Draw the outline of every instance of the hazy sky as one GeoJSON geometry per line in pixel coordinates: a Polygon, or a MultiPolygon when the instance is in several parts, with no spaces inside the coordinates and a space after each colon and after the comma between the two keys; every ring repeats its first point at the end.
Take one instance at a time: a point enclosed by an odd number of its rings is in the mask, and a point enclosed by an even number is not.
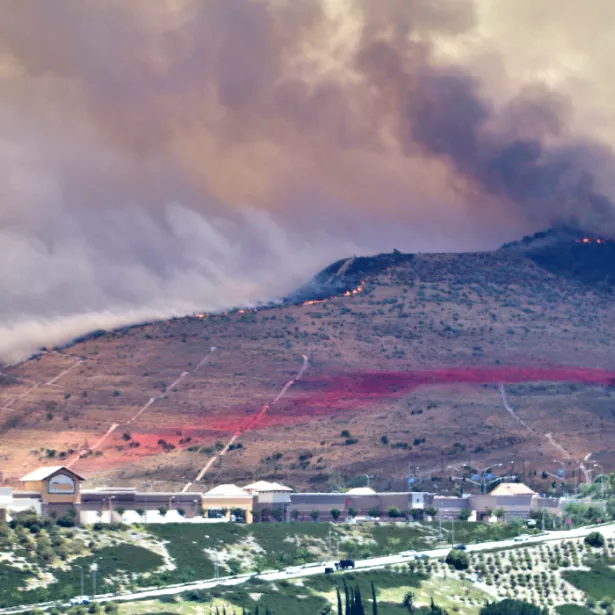
{"type": "Polygon", "coordinates": [[[612,232],[613,163],[615,63],[615,3],[608,0],[126,0],[19,0],[0,13],[0,357],[14,361],[41,344],[50,344],[87,330],[165,314],[216,309],[280,296],[335,259],[352,254],[398,249],[409,251],[485,249],[553,224],[572,223],[612,232]]]}

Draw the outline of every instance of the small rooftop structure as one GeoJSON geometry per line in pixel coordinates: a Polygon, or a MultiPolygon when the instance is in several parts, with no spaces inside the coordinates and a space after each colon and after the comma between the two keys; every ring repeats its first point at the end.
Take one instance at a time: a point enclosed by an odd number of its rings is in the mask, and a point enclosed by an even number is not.
{"type": "Polygon", "coordinates": [[[360,487],[358,488],[353,488],[346,492],[347,495],[365,496],[368,495],[376,495],[376,491],[368,487],[360,487]]]}
{"type": "Polygon", "coordinates": [[[248,492],[233,484],[223,484],[213,488],[209,491],[204,494],[205,497],[209,496],[220,497],[243,497],[250,498],[252,497],[248,492]]]}
{"type": "Polygon", "coordinates": [[[22,477],[19,481],[24,482],[36,482],[45,480],[62,471],[66,472],[80,480],[84,480],[86,479],[65,466],[48,466],[39,468],[22,477]]]}
{"type": "Polygon", "coordinates": [[[490,492],[490,495],[495,496],[507,496],[530,495],[535,495],[535,492],[523,483],[501,483],[490,492]]]}
{"type": "Polygon", "coordinates": [[[275,482],[270,482],[261,480],[250,484],[244,487],[244,490],[247,491],[260,493],[275,492],[282,492],[289,493],[294,491],[290,488],[275,482]]]}

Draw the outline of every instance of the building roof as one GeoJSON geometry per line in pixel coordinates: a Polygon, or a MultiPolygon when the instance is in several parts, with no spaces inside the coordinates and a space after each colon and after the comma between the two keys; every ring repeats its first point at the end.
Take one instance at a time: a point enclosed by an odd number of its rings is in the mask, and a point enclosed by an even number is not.
{"type": "Polygon", "coordinates": [[[247,491],[253,491],[261,493],[268,492],[290,492],[294,491],[290,488],[275,482],[270,482],[261,480],[250,484],[243,488],[247,491]]]}
{"type": "Polygon", "coordinates": [[[237,486],[232,484],[224,484],[213,488],[204,495],[207,496],[230,497],[251,497],[249,493],[237,486]]]}
{"type": "Polygon", "coordinates": [[[360,487],[358,488],[353,488],[346,492],[347,495],[376,495],[376,491],[368,487],[360,487]]]}
{"type": "Polygon", "coordinates": [[[80,480],[84,480],[86,479],[65,466],[48,466],[46,467],[41,467],[24,476],[20,480],[23,482],[35,482],[47,479],[61,471],[68,473],[80,480]]]}
{"type": "Polygon", "coordinates": [[[490,492],[490,495],[500,496],[509,495],[507,496],[520,495],[533,495],[536,493],[523,483],[501,483],[490,492]]]}

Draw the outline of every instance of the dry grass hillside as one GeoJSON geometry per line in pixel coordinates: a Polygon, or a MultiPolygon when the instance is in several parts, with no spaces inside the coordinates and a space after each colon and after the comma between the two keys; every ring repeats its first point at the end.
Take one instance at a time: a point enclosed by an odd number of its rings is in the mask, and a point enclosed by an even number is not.
{"type": "Polygon", "coordinates": [[[48,350],[30,361],[3,370],[0,382],[0,471],[6,484],[37,465],[63,462],[86,474],[91,483],[158,488],[205,488],[217,483],[272,479],[306,490],[357,484],[367,472],[380,488],[402,489],[409,468],[434,481],[440,490],[452,489],[449,466],[470,462],[474,467],[513,461],[528,481],[539,485],[542,470],[555,471],[554,459],[565,461],[571,473],[588,453],[608,470],[614,470],[615,407],[613,401],[615,311],[608,268],[599,276],[594,263],[613,264],[613,244],[570,243],[532,250],[521,244],[490,253],[407,255],[395,254],[335,264],[285,305],[158,322],[114,332],[98,332],[62,350],[48,350]],[[499,385],[503,385],[510,409],[506,409],[499,385]]]}

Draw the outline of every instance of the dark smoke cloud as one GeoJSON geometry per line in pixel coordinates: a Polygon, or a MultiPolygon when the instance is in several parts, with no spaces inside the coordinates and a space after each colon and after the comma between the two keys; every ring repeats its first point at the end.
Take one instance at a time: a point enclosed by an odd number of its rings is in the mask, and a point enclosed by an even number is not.
{"type": "Polygon", "coordinates": [[[507,6],[483,0],[139,0],[21,0],[0,15],[0,322],[0,359],[17,360],[41,344],[57,343],[85,330],[176,313],[217,309],[281,296],[330,261],[354,253],[398,249],[423,251],[489,248],[525,232],[562,222],[612,231],[613,157],[608,145],[615,119],[609,114],[611,96],[604,50],[610,48],[609,15],[615,18],[611,2],[596,1],[596,16],[576,3],[544,0],[520,0],[507,6]],[[588,38],[573,27],[579,22],[594,33],[588,38]]]}

